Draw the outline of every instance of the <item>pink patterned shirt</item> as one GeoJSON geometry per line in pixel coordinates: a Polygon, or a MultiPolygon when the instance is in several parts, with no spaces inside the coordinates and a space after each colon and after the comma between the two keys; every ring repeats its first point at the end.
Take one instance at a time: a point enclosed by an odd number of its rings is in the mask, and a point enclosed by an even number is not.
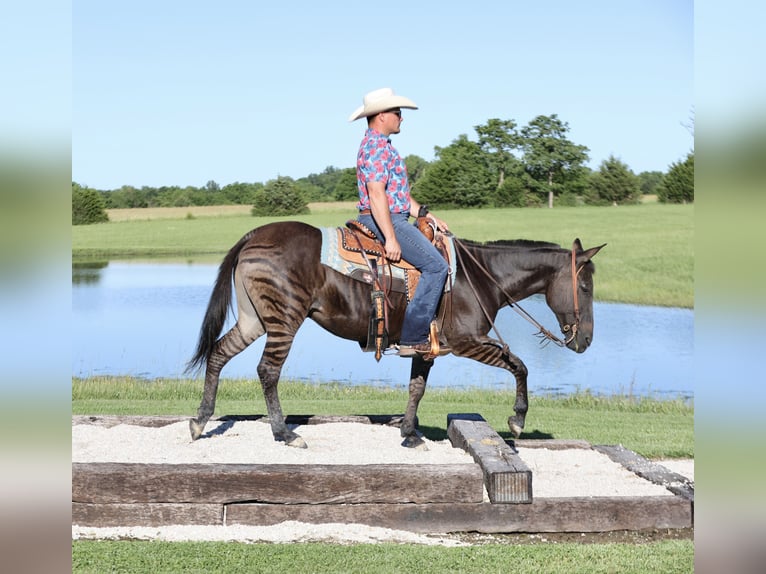
{"type": "Polygon", "coordinates": [[[391,143],[390,139],[374,129],[368,128],[360,145],[357,160],[357,173],[359,200],[357,207],[360,211],[370,209],[370,202],[367,187],[367,182],[382,182],[386,184],[386,193],[388,200],[389,208],[392,213],[409,213],[411,209],[410,190],[405,162],[391,143]]]}

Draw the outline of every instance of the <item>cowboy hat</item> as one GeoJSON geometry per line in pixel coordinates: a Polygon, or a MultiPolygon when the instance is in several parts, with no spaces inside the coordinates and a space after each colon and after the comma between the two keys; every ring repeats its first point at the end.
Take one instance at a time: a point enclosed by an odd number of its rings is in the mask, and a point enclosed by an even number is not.
{"type": "Polygon", "coordinates": [[[363,105],[358,108],[353,112],[348,121],[354,121],[362,117],[371,116],[384,111],[395,108],[401,108],[418,109],[416,104],[411,100],[403,96],[395,95],[391,88],[382,88],[370,92],[365,95],[363,99],[363,105]]]}

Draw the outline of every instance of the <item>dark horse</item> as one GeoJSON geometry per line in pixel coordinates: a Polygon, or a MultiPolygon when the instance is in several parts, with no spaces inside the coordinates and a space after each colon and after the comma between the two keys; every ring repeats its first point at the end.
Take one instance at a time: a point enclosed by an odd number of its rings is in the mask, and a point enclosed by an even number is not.
{"type": "MultiPolygon", "coordinates": [[[[214,411],[220,372],[226,363],[265,333],[268,337],[257,370],[261,382],[274,438],[291,446],[306,447],[304,440],[286,426],[276,386],[298,328],[308,317],[336,336],[366,344],[369,324],[371,286],[344,275],[320,263],[322,237],[319,229],[299,222],[277,222],[257,228],[244,235],[224,257],[206,310],[195,355],[188,364],[190,368],[206,366],[203,397],[196,418],[190,420],[191,438],[198,439],[214,411]],[[238,311],[236,324],[220,338],[232,300],[232,282],[236,293],[238,311]]],[[[558,342],[581,354],[591,343],[593,330],[592,293],[594,267],[590,259],[604,246],[584,250],[578,239],[569,251],[549,242],[505,241],[482,244],[465,241],[458,242],[459,263],[452,291],[442,298],[443,321],[440,336],[454,355],[469,358],[510,371],[516,379],[515,415],[507,420],[512,433],[518,437],[523,429],[528,406],[526,365],[501,342],[487,336],[499,309],[534,294],[544,294],[567,340],[558,342]]],[[[404,446],[414,447],[423,444],[415,427],[416,414],[433,361],[416,355],[412,360],[409,400],[401,428],[404,446]]],[[[389,293],[392,308],[389,313],[389,341],[398,342],[405,308],[404,294],[389,293]]]]}

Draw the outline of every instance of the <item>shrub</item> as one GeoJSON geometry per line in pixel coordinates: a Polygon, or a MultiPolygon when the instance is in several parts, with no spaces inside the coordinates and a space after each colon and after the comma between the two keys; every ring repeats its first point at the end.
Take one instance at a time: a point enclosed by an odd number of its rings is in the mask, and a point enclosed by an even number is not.
{"type": "Polygon", "coordinates": [[[264,187],[256,192],[254,205],[250,213],[255,216],[275,216],[305,214],[309,212],[308,204],[297,186],[291,178],[279,176],[276,180],[269,181],[264,187]]]}
{"type": "Polygon", "coordinates": [[[516,177],[509,177],[504,180],[503,184],[499,186],[495,192],[493,203],[494,207],[525,207],[527,204],[527,199],[528,192],[522,180],[516,177]]]}
{"type": "Polygon", "coordinates": [[[602,204],[607,203],[616,204],[637,203],[640,199],[640,180],[629,168],[626,164],[613,156],[603,161],[598,171],[591,174],[589,181],[588,198],[591,204],[602,204]]]}
{"type": "Polygon", "coordinates": [[[694,201],[694,153],[689,153],[684,161],[672,164],[668,172],[658,190],[658,201],[665,203],[690,203],[694,201]]]}
{"type": "Polygon", "coordinates": [[[96,190],[81,186],[73,182],[72,187],[72,225],[81,225],[104,222],[108,221],[108,216],[105,210],[105,203],[100,193],[96,190]]]}

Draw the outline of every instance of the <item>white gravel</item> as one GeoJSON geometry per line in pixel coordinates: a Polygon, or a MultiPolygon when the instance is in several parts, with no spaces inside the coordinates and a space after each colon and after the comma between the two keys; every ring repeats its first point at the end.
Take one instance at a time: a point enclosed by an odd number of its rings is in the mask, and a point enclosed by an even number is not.
{"type": "MultiPolygon", "coordinates": [[[[426,440],[428,451],[406,449],[400,446],[399,429],[380,425],[355,423],[331,423],[301,426],[295,430],[308,442],[308,449],[291,448],[273,441],[269,425],[260,421],[239,421],[231,423],[213,421],[207,425],[205,435],[197,441],[191,441],[187,421],[156,428],[121,424],[110,428],[86,424],[72,426],[72,462],[210,463],[283,464],[473,464],[473,459],[464,451],[452,447],[449,441],[426,440]]],[[[337,543],[363,543],[388,542],[453,545],[458,544],[455,540],[357,524],[312,524],[286,522],[275,526],[180,526],[101,528],[72,525],[72,539],[129,538],[159,540],[215,540],[249,542],[275,542],[331,541],[337,543]]],[[[543,448],[519,448],[519,456],[533,471],[533,494],[535,498],[619,496],[673,496],[666,489],[639,477],[595,450],[585,449],[550,450],[543,448]]],[[[668,469],[694,480],[694,461],[658,461],[668,469]]]]}
{"type": "Polygon", "coordinates": [[[196,441],[191,440],[188,422],[180,422],[157,428],[121,424],[108,428],[92,425],[76,425],[72,427],[72,462],[79,462],[282,464],[439,464],[474,463],[473,459],[461,449],[453,448],[449,441],[433,441],[426,439],[427,451],[402,448],[399,428],[375,424],[349,423],[342,422],[300,426],[296,430],[308,444],[307,449],[293,448],[273,440],[270,424],[261,421],[211,422],[206,426],[204,435],[196,441]]]}
{"type": "Polygon", "coordinates": [[[519,448],[519,456],[532,471],[533,497],[538,498],[629,496],[674,496],[670,491],[638,476],[607,456],[594,450],[580,449],[551,450],[543,448],[519,448]]]}
{"type": "Polygon", "coordinates": [[[217,526],[195,526],[179,525],[156,527],[109,527],[101,528],[72,526],[72,539],[127,539],[173,541],[215,541],[249,543],[285,543],[308,542],[327,542],[339,544],[382,543],[398,543],[447,546],[458,546],[463,544],[447,536],[427,535],[360,524],[343,524],[339,523],[311,524],[293,521],[287,521],[273,526],[251,526],[239,525],[217,526]]]}

